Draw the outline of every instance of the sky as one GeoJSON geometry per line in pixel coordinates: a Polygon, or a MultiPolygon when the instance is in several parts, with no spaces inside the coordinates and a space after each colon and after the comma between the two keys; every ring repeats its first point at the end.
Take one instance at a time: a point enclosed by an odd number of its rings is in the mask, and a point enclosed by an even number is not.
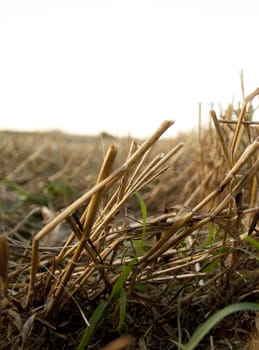
{"type": "MultiPolygon", "coordinates": [[[[242,98],[240,84],[240,71],[243,70],[246,96],[259,86],[258,16],[259,2],[255,0],[210,0],[42,0],[0,0],[0,129],[31,130],[59,130],[71,133],[96,134],[105,131],[117,136],[146,137],[155,131],[164,120],[175,120],[172,132],[195,128],[198,120],[198,102],[202,103],[202,121],[206,123],[211,102],[217,111],[219,104],[224,108],[233,101],[236,105],[242,98]]],[[[256,97],[255,106],[259,103],[256,97]]]]}

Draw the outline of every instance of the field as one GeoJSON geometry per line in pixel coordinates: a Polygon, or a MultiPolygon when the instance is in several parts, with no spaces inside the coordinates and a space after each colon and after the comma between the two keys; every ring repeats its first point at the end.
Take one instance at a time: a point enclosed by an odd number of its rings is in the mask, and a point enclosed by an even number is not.
{"type": "Polygon", "coordinates": [[[48,133],[31,133],[1,132],[0,203],[0,349],[141,349],[256,349],[259,303],[258,255],[259,181],[259,129],[252,119],[251,101],[258,94],[257,90],[246,98],[238,111],[230,107],[219,116],[211,110],[211,124],[205,127],[200,124],[197,132],[179,135],[173,139],[160,138],[169,127],[174,127],[170,121],[163,122],[147,140],[117,139],[105,133],[96,137],[68,135],[56,132],[48,133]]]}

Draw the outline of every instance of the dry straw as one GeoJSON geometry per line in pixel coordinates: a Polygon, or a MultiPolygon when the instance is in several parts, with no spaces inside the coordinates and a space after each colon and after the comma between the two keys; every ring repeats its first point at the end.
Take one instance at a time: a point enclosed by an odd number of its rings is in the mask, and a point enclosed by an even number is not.
{"type": "MultiPolygon", "coordinates": [[[[20,152],[25,160],[6,171],[3,177],[10,182],[2,184],[1,191],[6,201],[13,197],[19,203],[21,193],[25,204],[34,197],[30,197],[33,188],[43,189],[43,196],[50,187],[43,186],[48,168],[45,162],[53,156],[51,167],[55,169],[48,176],[48,181],[59,190],[64,178],[75,185],[81,184],[78,190],[78,198],[58,212],[53,212],[53,204],[48,197],[45,203],[54,214],[53,219],[33,232],[32,241],[25,237],[27,225],[39,224],[39,214],[42,210],[41,201],[34,202],[23,217],[11,227],[8,239],[11,253],[8,259],[7,236],[0,234],[0,247],[1,259],[0,278],[2,294],[9,297],[9,302],[2,316],[8,320],[9,328],[1,324],[2,334],[9,334],[9,343],[19,336],[11,310],[28,322],[30,330],[24,338],[24,347],[32,348],[35,343],[45,347],[47,341],[36,336],[48,332],[60,340],[61,347],[68,342],[65,332],[70,332],[69,325],[61,335],[55,322],[63,315],[72,314],[77,320],[77,338],[68,345],[74,349],[79,342],[82,332],[82,317],[85,325],[98,304],[102,305],[118,282],[125,266],[132,267],[122,288],[128,301],[125,316],[129,329],[133,328],[140,348],[147,348],[149,343],[159,344],[160,348],[169,348],[170,339],[180,339],[179,304],[182,309],[183,327],[188,329],[183,340],[188,341],[188,336],[214,309],[255,295],[254,291],[259,290],[258,280],[252,273],[257,263],[256,236],[258,232],[259,198],[258,194],[259,146],[259,135],[248,116],[248,106],[259,93],[258,89],[245,99],[236,119],[233,108],[228,108],[225,115],[217,116],[213,109],[210,113],[214,128],[209,130],[200,126],[198,138],[192,134],[176,140],[158,140],[174,122],[166,121],[143,143],[130,140],[123,149],[121,142],[116,146],[107,142],[107,152],[99,171],[96,171],[96,159],[100,159],[98,151],[89,152],[87,164],[83,154],[85,143],[71,146],[76,153],[69,152],[67,142],[55,135],[51,143],[40,134],[40,142],[43,146],[30,153],[30,144],[19,144],[20,152]],[[64,225],[66,230],[62,240],[55,246],[44,246],[46,236],[50,238],[64,225]],[[145,218],[136,198],[136,192],[140,193],[148,214],[145,218]],[[82,164],[86,165],[86,172],[92,170],[98,174],[94,183],[94,174],[84,174],[82,164]],[[16,190],[15,195],[6,185],[16,190]],[[196,317],[198,308],[201,317],[196,317]],[[30,179],[22,190],[26,179],[30,179]],[[92,185],[86,188],[88,180],[92,185]],[[60,144],[60,152],[55,150],[60,144]]],[[[103,334],[100,343],[105,349],[114,344],[119,347],[132,341],[133,337],[115,337],[114,343],[103,334]]],[[[116,330],[122,306],[119,298],[110,308],[112,322],[116,330]]],[[[16,148],[17,138],[1,146],[9,159],[16,148]]],[[[109,321],[103,320],[110,333],[109,321]]],[[[211,340],[213,344],[218,343],[216,338],[211,340]]],[[[93,343],[99,341],[95,336],[93,343]]]]}

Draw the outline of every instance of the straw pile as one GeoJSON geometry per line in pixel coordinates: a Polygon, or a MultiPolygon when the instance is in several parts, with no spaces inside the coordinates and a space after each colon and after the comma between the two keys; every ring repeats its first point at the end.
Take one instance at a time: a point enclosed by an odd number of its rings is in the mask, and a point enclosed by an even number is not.
{"type": "MultiPolygon", "coordinates": [[[[48,134],[31,134],[1,133],[1,165],[0,202],[1,224],[0,247],[1,260],[0,273],[0,349],[75,349],[81,343],[87,328],[94,328],[87,342],[89,349],[127,349],[178,349],[172,340],[187,342],[193,332],[209,315],[227,305],[242,301],[259,301],[258,263],[259,173],[259,131],[250,118],[249,105],[259,90],[244,99],[242,108],[238,111],[229,108],[224,115],[218,116],[211,110],[211,126],[205,129],[200,126],[198,134],[183,135],[173,140],[158,140],[173,123],[167,120],[142,144],[129,139],[117,140],[105,136],[102,143],[97,138],[73,137],[56,133],[48,134]],[[95,323],[89,319],[97,310],[100,317],[95,323]]],[[[229,317],[217,326],[200,342],[199,349],[217,348],[228,349],[232,346],[245,347],[256,322],[255,312],[249,312],[229,317]]]]}

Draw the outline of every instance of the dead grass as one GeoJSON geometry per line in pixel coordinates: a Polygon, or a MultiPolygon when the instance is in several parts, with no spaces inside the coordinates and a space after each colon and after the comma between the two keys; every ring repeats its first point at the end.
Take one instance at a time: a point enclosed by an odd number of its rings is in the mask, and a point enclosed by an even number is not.
{"type": "MultiPolygon", "coordinates": [[[[93,312],[111,293],[122,272],[122,267],[128,264],[137,253],[139,243],[144,237],[144,247],[123,287],[127,297],[125,318],[122,327],[117,331],[121,319],[122,301],[120,296],[109,305],[88,345],[89,349],[109,349],[110,344],[117,344],[117,349],[132,345],[136,349],[177,349],[170,339],[186,342],[197,327],[214,312],[227,305],[242,301],[258,301],[259,293],[258,270],[258,254],[259,178],[259,132],[249,119],[248,108],[251,101],[258,94],[258,90],[246,98],[240,111],[230,110],[218,117],[211,110],[211,125],[207,128],[200,127],[199,134],[180,135],[177,139],[158,140],[172,123],[167,121],[144,142],[127,139],[115,140],[104,138],[74,137],[57,133],[45,134],[25,134],[2,132],[1,137],[1,157],[0,210],[2,230],[8,233],[9,261],[5,241],[0,240],[2,286],[8,285],[7,292],[1,295],[0,349],[75,349],[80,342],[83,333],[93,312]],[[148,211],[143,235],[143,219],[136,193],[140,192],[148,211]]],[[[252,311],[227,317],[200,344],[199,349],[245,349],[255,326],[256,316],[252,311]]]]}

